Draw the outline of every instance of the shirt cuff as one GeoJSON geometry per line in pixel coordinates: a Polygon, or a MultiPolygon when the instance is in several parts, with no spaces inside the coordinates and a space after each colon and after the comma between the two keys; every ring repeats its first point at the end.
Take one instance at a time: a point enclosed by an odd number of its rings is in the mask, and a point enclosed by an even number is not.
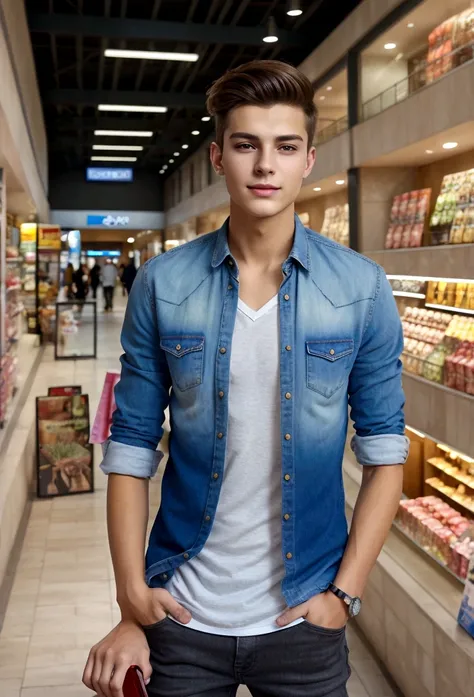
{"type": "Polygon", "coordinates": [[[160,462],[164,455],[160,450],[154,451],[149,449],[116,442],[109,439],[102,446],[103,458],[100,468],[106,475],[113,473],[143,478],[152,478],[156,473],[160,462]]]}
{"type": "Polygon", "coordinates": [[[408,457],[410,442],[406,436],[394,434],[385,434],[363,437],[355,435],[352,439],[351,444],[351,448],[355,454],[359,464],[368,466],[404,464],[408,457]]]}

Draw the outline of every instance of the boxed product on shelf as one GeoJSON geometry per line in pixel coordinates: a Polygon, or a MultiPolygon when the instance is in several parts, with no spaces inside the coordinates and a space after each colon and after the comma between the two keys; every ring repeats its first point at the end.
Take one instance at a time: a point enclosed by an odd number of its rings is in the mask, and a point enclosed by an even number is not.
{"type": "Polygon", "coordinates": [[[431,198],[431,189],[423,189],[408,192],[394,197],[392,204],[389,229],[387,235],[385,245],[386,249],[399,248],[418,247],[422,245],[424,231],[431,198]]]}
{"type": "Polygon", "coordinates": [[[431,241],[432,245],[474,243],[474,169],[446,175],[443,179],[441,190],[437,198],[434,210],[430,221],[431,241]]]}
{"type": "Polygon", "coordinates": [[[426,74],[426,82],[430,83],[438,79],[454,68],[473,58],[474,20],[474,9],[471,8],[446,20],[432,31],[428,38],[428,47],[426,74]]]}
{"type": "Polygon", "coordinates": [[[348,204],[347,204],[326,208],[323,223],[321,230],[321,234],[347,247],[349,243],[349,208],[348,204]]]}
{"type": "Polygon", "coordinates": [[[415,499],[401,500],[396,520],[409,537],[448,568],[460,578],[466,578],[469,560],[474,551],[474,541],[467,537],[463,540],[459,539],[470,529],[473,521],[462,515],[439,497],[433,496],[426,496],[415,499]]]}
{"type": "Polygon", "coordinates": [[[394,278],[390,280],[390,282],[393,291],[407,293],[425,294],[426,282],[424,281],[414,279],[394,278]]]}

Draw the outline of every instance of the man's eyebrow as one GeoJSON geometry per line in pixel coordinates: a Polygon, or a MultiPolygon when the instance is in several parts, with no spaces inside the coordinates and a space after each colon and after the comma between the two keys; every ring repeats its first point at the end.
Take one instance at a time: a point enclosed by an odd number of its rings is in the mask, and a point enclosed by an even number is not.
{"type": "MultiPolygon", "coordinates": [[[[257,141],[261,139],[258,136],[254,134],[243,132],[236,132],[229,135],[230,139],[243,139],[253,141],[257,141]]],[[[275,140],[278,142],[284,142],[298,140],[304,143],[302,136],[295,134],[290,134],[286,135],[281,135],[276,137],[275,140]]]]}

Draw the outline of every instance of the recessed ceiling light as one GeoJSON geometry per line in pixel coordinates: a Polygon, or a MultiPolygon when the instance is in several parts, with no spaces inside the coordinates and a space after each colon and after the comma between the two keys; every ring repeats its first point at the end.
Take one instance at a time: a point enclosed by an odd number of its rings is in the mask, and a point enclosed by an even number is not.
{"type": "Polygon", "coordinates": [[[189,147],[189,145],[187,144],[183,144],[182,147],[182,149],[188,149],[189,147]]]}
{"type": "Polygon", "coordinates": [[[287,15],[294,17],[299,16],[304,12],[300,9],[296,9],[294,10],[289,10],[287,13],[287,15]]]}
{"type": "Polygon", "coordinates": [[[415,24],[412,22],[411,22],[407,24],[407,26],[410,30],[411,29],[415,27],[415,24]]]}
{"type": "Polygon", "coordinates": [[[129,112],[157,113],[165,113],[169,110],[167,107],[159,106],[154,106],[130,105],[108,104],[98,104],[98,111],[129,112]]]}
{"type": "Polygon", "coordinates": [[[112,49],[106,49],[104,52],[105,57],[120,58],[142,59],[151,60],[163,60],[189,62],[195,62],[199,59],[199,55],[196,53],[168,52],[154,51],[132,50],[112,49]]]}
{"type": "Polygon", "coordinates": [[[175,161],[172,157],[169,161],[170,164],[173,164],[175,161]]]}
{"type": "Polygon", "coordinates": [[[133,244],[135,242],[135,238],[133,237],[129,237],[127,240],[127,241],[129,244],[133,244]]]}
{"type": "Polygon", "coordinates": [[[193,136],[196,136],[200,134],[201,133],[197,130],[193,130],[192,133],[193,136]]]}
{"type": "Polygon", "coordinates": [[[161,169],[159,173],[162,174],[164,174],[165,170],[161,169]]]}
{"type": "Polygon", "coordinates": [[[313,190],[317,192],[321,191],[322,190],[321,187],[314,187],[313,190]]]}
{"type": "Polygon", "coordinates": [[[211,117],[209,116],[205,116],[200,119],[204,122],[207,122],[211,120],[211,117]]]}
{"type": "Polygon", "coordinates": [[[175,152],[172,154],[176,157],[180,156],[180,154],[177,150],[177,152],[175,152]]]}
{"type": "Polygon", "coordinates": [[[266,32],[267,30],[266,36],[262,39],[266,43],[273,43],[278,41],[277,28],[276,23],[274,17],[271,16],[268,21],[267,27],[266,32]]]}
{"type": "Polygon", "coordinates": [[[116,157],[112,156],[107,156],[92,156],[90,161],[102,161],[125,162],[136,162],[138,158],[137,157],[117,156],[116,157]]]}
{"type": "Polygon", "coordinates": [[[433,150],[429,149],[428,148],[425,152],[427,153],[425,154],[433,154],[433,150]]]}
{"type": "Polygon", "coordinates": [[[328,86],[327,86],[326,90],[328,91],[332,91],[333,89],[334,88],[330,85],[328,86]]]}
{"type": "Polygon", "coordinates": [[[95,130],[93,135],[100,136],[106,136],[143,137],[150,137],[153,135],[153,131],[139,131],[117,130],[95,130]]]}
{"type": "Polygon", "coordinates": [[[92,146],[92,150],[109,150],[132,151],[143,151],[143,146],[133,145],[113,145],[115,144],[107,145],[101,144],[97,144],[92,146]]]}
{"type": "Polygon", "coordinates": [[[384,47],[385,50],[392,50],[396,48],[397,44],[392,42],[389,42],[385,44],[384,47]]]}
{"type": "Polygon", "coordinates": [[[162,170],[166,170],[168,169],[168,165],[163,165],[162,168],[162,170]]]}
{"type": "Polygon", "coordinates": [[[295,17],[299,16],[304,12],[301,8],[299,0],[289,0],[287,6],[287,14],[288,16],[295,17]]]}
{"type": "Polygon", "coordinates": [[[457,147],[459,143],[455,142],[447,142],[443,144],[443,148],[447,150],[453,149],[457,147]]]}
{"type": "Polygon", "coordinates": [[[322,100],[322,101],[326,99],[326,98],[323,94],[321,97],[320,95],[320,100],[322,100]]]}
{"type": "Polygon", "coordinates": [[[345,180],[344,179],[340,179],[335,181],[336,185],[343,185],[345,184],[345,180]]]}

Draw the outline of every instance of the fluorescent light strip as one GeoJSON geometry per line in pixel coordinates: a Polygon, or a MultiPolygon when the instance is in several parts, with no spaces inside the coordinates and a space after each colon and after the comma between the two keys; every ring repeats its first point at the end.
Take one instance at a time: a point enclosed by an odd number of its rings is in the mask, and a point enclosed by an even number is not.
{"type": "Polygon", "coordinates": [[[435,304],[426,303],[424,307],[442,310],[446,310],[455,312],[459,314],[463,314],[474,315],[474,310],[467,309],[450,306],[435,304]]]}
{"type": "Polygon", "coordinates": [[[121,157],[119,156],[115,157],[111,156],[92,156],[90,161],[103,161],[126,162],[136,162],[138,158],[136,157],[129,157],[125,156],[121,157]]]}
{"type": "Polygon", "coordinates": [[[168,108],[163,106],[157,106],[149,105],[151,106],[133,105],[107,104],[98,104],[98,111],[129,112],[157,113],[166,113],[168,110],[168,108]]]}
{"type": "Polygon", "coordinates": [[[108,145],[100,144],[96,144],[92,146],[92,150],[105,150],[128,151],[143,151],[143,146],[133,145],[113,145],[115,144],[108,145]]]}
{"type": "Polygon", "coordinates": [[[106,49],[104,53],[105,57],[118,58],[125,58],[136,59],[172,61],[189,62],[196,62],[199,58],[199,54],[195,53],[151,51],[136,50],[106,49]]]}
{"type": "Polygon", "coordinates": [[[103,136],[136,137],[150,137],[153,135],[153,131],[139,131],[117,130],[95,130],[94,133],[95,136],[103,136]]]}
{"type": "Polygon", "coordinates": [[[397,291],[393,291],[393,295],[395,296],[412,298],[416,298],[423,299],[426,297],[425,294],[419,293],[409,292],[397,291]]]}
{"type": "Polygon", "coordinates": [[[427,281],[455,283],[474,283],[474,279],[467,279],[465,278],[461,279],[441,277],[418,276],[404,275],[387,275],[388,280],[406,280],[427,281]]]}

